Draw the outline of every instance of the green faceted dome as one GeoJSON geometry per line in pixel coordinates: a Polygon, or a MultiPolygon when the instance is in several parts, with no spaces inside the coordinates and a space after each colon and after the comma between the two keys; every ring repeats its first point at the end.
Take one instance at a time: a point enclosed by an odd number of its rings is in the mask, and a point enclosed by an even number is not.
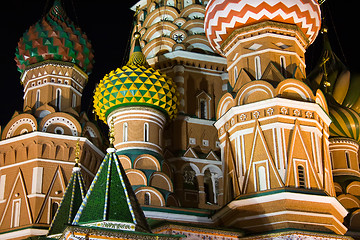
{"type": "Polygon", "coordinates": [[[130,57],[129,61],[126,65],[111,72],[104,77],[96,87],[94,97],[94,109],[99,118],[105,122],[108,115],[116,108],[128,106],[149,106],[158,109],[166,114],[171,119],[175,118],[178,111],[178,94],[176,86],[173,80],[158,70],[153,69],[148,65],[139,45],[138,38],[136,41],[134,51],[130,57]]]}
{"type": "Polygon", "coordinates": [[[55,0],[53,5],[47,14],[39,21],[30,27],[23,35],[18,43],[15,60],[19,71],[23,72],[27,66],[46,60],[54,60],[74,63],[82,69],[85,73],[90,74],[94,63],[94,56],[91,44],[84,33],[81,32],[80,28],[76,27],[73,23],[67,16],[59,0],[55,0]]]}

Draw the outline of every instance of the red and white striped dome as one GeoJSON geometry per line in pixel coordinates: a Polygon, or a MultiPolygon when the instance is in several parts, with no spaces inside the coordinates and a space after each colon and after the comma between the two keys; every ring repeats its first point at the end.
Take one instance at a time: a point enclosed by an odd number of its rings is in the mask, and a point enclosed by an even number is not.
{"type": "Polygon", "coordinates": [[[245,26],[264,21],[269,20],[286,23],[295,24],[301,29],[308,39],[310,44],[314,41],[321,27],[321,14],[319,5],[316,0],[211,0],[207,6],[205,20],[204,22],[206,35],[211,45],[216,51],[221,52],[220,47],[223,41],[236,29],[245,26]]]}

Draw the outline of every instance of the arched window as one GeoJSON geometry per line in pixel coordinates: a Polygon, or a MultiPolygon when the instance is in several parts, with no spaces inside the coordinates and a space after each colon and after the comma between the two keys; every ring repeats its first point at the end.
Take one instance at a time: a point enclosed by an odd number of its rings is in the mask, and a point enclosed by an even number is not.
{"type": "Polygon", "coordinates": [[[12,213],[13,211],[12,222],[12,227],[18,227],[20,224],[20,208],[21,200],[19,199],[15,199],[17,200],[13,200],[13,209],[12,213]]]}
{"type": "Polygon", "coordinates": [[[197,117],[203,119],[209,119],[212,117],[211,108],[211,102],[212,98],[204,91],[201,91],[196,97],[197,110],[196,111],[197,117]]]}
{"type": "Polygon", "coordinates": [[[284,56],[280,56],[280,67],[281,73],[285,78],[286,76],[285,77],[286,70],[286,63],[285,58],[284,56]]]}
{"type": "Polygon", "coordinates": [[[205,99],[201,99],[200,102],[200,118],[203,119],[207,119],[207,103],[205,99]]]}
{"type": "Polygon", "coordinates": [[[54,130],[54,133],[59,134],[64,134],[64,129],[63,128],[58,126],[58,128],[57,126],[54,130]]]}
{"type": "Polygon", "coordinates": [[[306,188],[305,172],[305,170],[303,166],[302,165],[298,165],[297,169],[298,171],[298,176],[299,188],[306,188]]]}
{"type": "Polygon", "coordinates": [[[147,142],[149,141],[149,124],[148,123],[144,123],[144,141],[147,142]]]}
{"type": "Polygon", "coordinates": [[[263,191],[268,189],[267,185],[266,170],[264,166],[260,166],[258,169],[258,191],[263,191]]]}
{"type": "Polygon", "coordinates": [[[40,90],[37,90],[36,93],[36,97],[35,108],[41,107],[40,106],[40,90]]]}
{"type": "Polygon", "coordinates": [[[61,112],[61,89],[56,89],[56,93],[55,106],[59,112],[60,110],[61,112]]]}
{"type": "Polygon", "coordinates": [[[59,206],[59,203],[57,202],[53,202],[51,208],[51,219],[53,219],[54,218],[59,206]]]}
{"type": "Polygon", "coordinates": [[[217,204],[218,200],[217,196],[218,194],[218,181],[217,174],[213,172],[209,172],[211,171],[208,169],[204,171],[204,181],[205,199],[207,204],[217,204]]]}
{"type": "Polygon", "coordinates": [[[350,157],[349,152],[346,151],[345,153],[346,163],[347,168],[351,168],[350,157]]]}
{"type": "Polygon", "coordinates": [[[128,140],[128,124],[125,122],[123,125],[123,142],[127,142],[128,140]]]}
{"type": "Polygon", "coordinates": [[[162,146],[162,130],[163,129],[159,128],[159,145],[162,146]]]}
{"type": "Polygon", "coordinates": [[[151,203],[151,198],[150,193],[146,192],[145,191],[144,198],[144,205],[150,205],[151,203]]]}
{"type": "Polygon", "coordinates": [[[261,78],[261,74],[262,76],[261,70],[261,66],[260,57],[258,56],[256,56],[254,60],[255,62],[255,76],[256,80],[262,79],[261,78]]]}

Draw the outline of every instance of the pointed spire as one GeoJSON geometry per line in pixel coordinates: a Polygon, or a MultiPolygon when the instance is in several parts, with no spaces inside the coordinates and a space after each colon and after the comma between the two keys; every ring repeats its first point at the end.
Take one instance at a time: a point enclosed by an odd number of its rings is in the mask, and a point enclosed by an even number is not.
{"type": "Polygon", "coordinates": [[[142,51],[140,43],[140,39],[141,35],[140,33],[136,31],[134,34],[135,42],[134,48],[132,54],[131,53],[128,63],[125,65],[130,66],[135,66],[139,67],[142,66],[148,68],[150,67],[146,60],[146,58],[142,51]]]}
{"type": "Polygon", "coordinates": [[[63,22],[67,19],[67,16],[65,10],[64,10],[62,5],[61,0],[55,0],[52,7],[50,9],[47,15],[48,16],[52,18],[53,20],[63,22]]]}
{"type": "Polygon", "coordinates": [[[91,226],[114,229],[129,231],[151,232],[143,212],[137,200],[134,192],[122,166],[118,158],[114,148],[109,148],[105,157],[87,193],[85,198],[74,219],[73,225],[91,226]]]}
{"type": "Polygon", "coordinates": [[[66,227],[72,223],[76,213],[84,199],[86,190],[82,174],[81,173],[81,169],[79,165],[79,139],[76,146],[75,161],[76,162],[73,168],[73,171],[66,189],[62,200],[49,229],[48,236],[54,237],[62,234],[66,227]]]}

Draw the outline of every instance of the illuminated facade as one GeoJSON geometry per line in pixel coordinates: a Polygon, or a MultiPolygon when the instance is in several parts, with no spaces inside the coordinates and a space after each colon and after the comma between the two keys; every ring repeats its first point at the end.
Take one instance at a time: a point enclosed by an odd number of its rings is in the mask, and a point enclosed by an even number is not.
{"type": "Polygon", "coordinates": [[[332,51],[322,22],[320,4],[314,0],[211,0],[163,0],[159,1],[141,0],[131,9],[136,13],[129,62],[106,74],[95,88],[93,105],[95,113],[110,129],[110,146],[103,155],[104,145],[96,126],[79,112],[81,93],[93,64],[91,45],[84,34],[69,21],[57,0],[43,20],[31,27],[19,42],[16,58],[24,87],[24,112],[15,116],[3,130],[0,151],[3,162],[0,169],[0,209],[3,215],[0,224],[0,236],[16,239],[25,236],[46,234],[52,217],[58,211],[51,225],[48,237],[63,239],[344,239],[360,238],[360,178],[358,152],[359,148],[360,96],[356,87],[360,79],[354,78],[332,51]],[[305,51],[314,42],[320,32],[325,44],[319,63],[312,72],[306,75],[305,51]],[[60,208],[52,202],[62,198],[60,208]],[[77,159],[75,148],[78,137],[77,159]],[[14,144],[25,147],[13,148],[14,144]],[[64,182],[69,182],[66,191],[64,182]],[[47,147],[45,139],[51,141],[47,147]]]}

